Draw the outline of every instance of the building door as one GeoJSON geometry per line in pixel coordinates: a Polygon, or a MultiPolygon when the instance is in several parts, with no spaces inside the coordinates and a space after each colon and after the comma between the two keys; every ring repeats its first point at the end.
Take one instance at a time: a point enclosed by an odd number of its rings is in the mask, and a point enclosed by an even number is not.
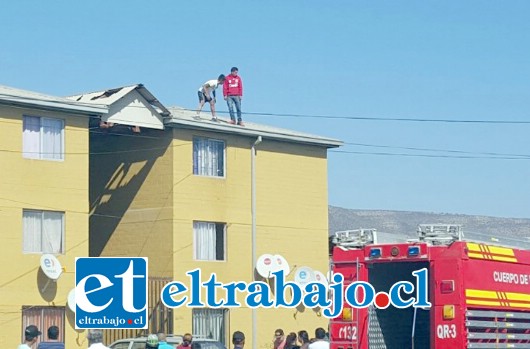
{"type": "Polygon", "coordinates": [[[59,335],[58,340],[64,343],[65,319],[65,307],[54,307],[32,306],[22,306],[22,334],[21,343],[24,343],[24,329],[31,324],[37,326],[42,333],[42,335],[38,337],[38,343],[47,340],[47,330],[50,326],[54,325],[59,328],[59,335]]]}

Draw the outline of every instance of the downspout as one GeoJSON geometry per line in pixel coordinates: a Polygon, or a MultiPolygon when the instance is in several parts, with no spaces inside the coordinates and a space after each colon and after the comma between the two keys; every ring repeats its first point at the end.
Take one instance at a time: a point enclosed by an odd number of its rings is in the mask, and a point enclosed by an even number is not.
{"type": "MultiPolygon", "coordinates": [[[[258,136],[256,140],[253,144],[251,150],[251,214],[252,218],[251,231],[252,257],[252,263],[251,280],[254,281],[256,262],[257,257],[256,254],[256,171],[255,167],[256,159],[256,146],[262,142],[262,137],[258,136]]],[[[257,312],[256,308],[252,308],[252,349],[257,349],[257,312]]]]}

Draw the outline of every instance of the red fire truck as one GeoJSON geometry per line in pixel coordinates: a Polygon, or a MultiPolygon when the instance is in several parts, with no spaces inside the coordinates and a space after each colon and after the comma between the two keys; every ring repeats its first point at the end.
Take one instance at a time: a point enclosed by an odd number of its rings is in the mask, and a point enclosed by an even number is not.
{"type": "MultiPolygon", "coordinates": [[[[393,284],[399,281],[415,282],[413,271],[427,268],[429,274],[428,291],[431,307],[422,309],[410,307],[401,309],[391,306],[383,310],[373,306],[364,309],[353,308],[345,302],[342,314],[330,321],[330,333],[331,349],[403,349],[530,348],[530,251],[462,240],[462,227],[458,225],[431,224],[418,226],[419,239],[402,243],[377,244],[375,229],[365,229],[335,233],[331,265],[332,272],[344,274],[344,288],[353,282],[362,281],[370,283],[377,292],[387,292],[393,284]]],[[[412,297],[404,294],[403,299],[412,297]]]]}

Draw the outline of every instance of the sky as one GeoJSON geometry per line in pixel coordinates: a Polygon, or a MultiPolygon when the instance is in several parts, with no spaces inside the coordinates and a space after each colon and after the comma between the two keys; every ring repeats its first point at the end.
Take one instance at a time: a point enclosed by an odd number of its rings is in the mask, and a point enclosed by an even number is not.
{"type": "MultiPolygon", "coordinates": [[[[201,84],[237,66],[244,85],[243,111],[245,120],[338,139],[346,145],[328,152],[329,204],[346,208],[394,210],[530,218],[530,21],[530,1],[317,1],[313,0],[269,1],[174,1],[98,0],[78,2],[65,0],[47,1],[16,0],[3,3],[0,13],[0,84],[58,96],[65,96],[140,83],[144,84],[164,105],[196,108],[197,90],[201,84]]],[[[226,113],[227,105],[220,99],[216,109],[226,113]]]]}

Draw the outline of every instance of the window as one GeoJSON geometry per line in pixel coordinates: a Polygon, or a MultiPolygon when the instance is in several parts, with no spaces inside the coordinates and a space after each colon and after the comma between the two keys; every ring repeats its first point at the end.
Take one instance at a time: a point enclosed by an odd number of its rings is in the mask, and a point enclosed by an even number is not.
{"type": "Polygon", "coordinates": [[[193,140],[193,173],[196,175],[220,177],[224,177],[225,147],[224,141],[195,137],[193,140]]]}
{"type": "Polygon", "coordinates": [[[28,253],[64,253],[64,212],[28,210],[23,210],[23,252],[28,253]]]}
{"type": "Polygon", "coordinates": [[[217,261],[225,260],[225,224],[221,223],[201,222],[194,222],[193,228],[194,232],[193,240],[194,246],[194,259],[199,260],[208,260],[212,261],[219,260],[217,261]]]}
{"type": "Polygon", "coordinates": [[[226,345],[227,345],[226,338],[228,313],[228,309],[218,309],[196,308],[192,310],[192,333],[198,337],[204,337],[216,340],[226,345]]]}
{"type": "MultiPolygon", "coordinates": [[[[42,333],[42,335],[38,336],[38,342],[47,340],[47,329],[53,325],[59,327],[59,332],[58,341],[64,341],[65,321],[65,307],[52,307],[30,306],[22,306],[22,328],[24,329],[31,324],[37,326],[42,333]]],[[[24,343],[24,334],[22,330],[22,334],[21,343],[24,343]]]]}
{"type": "Polygon", "coordinates": [[[23,116],[23,156],[26,158],[56,160],[64,160],[64,141],[63,143],[64,120],[30,116],[23,116]]]}

